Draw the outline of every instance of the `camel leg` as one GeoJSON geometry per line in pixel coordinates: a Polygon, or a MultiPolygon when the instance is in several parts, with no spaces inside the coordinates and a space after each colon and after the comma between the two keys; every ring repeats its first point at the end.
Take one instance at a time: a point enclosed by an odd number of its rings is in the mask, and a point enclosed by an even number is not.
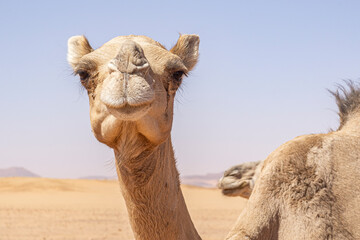
{"type": "Polygon", "coordinates": [[[253,240],[267,240],[278,239],[278,230],[279,226],[278,221],[278,204],[273,204],[277,202],[275,198],[269,201],[271,197],[270,193],[266,193],[266,188],[258,188],[264,184],[258,184],[258,187],[256,184],[254,190],[251,195],[247,205],[239,217],[235,225],[228,235],[226,239],[229,240],[242,240],[246,239],[253,240]]]}

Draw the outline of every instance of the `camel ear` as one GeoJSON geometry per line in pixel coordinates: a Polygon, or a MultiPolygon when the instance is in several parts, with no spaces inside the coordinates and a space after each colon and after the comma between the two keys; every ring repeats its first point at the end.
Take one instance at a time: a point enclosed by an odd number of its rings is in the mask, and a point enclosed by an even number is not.
{"type": "Polygon", "coordinates": [[[180,36],[176,44],[170,51],[174,54],[178,55],[183,61],[184,64],[189,71],[193,69],[196,64],[198,60],[199,52],[199,44],[200,40],[198,35],[190,35],[186,34],[184,35],[180,35],[180,36]]]}
{"type": "Polygon", "coordinates": [[[85,36],[73,36],[68,39],[68,46],[67,59],[68,63],[73,67],[71,68],[75,68],[81,58],[82,57],[87,54],[93,51],[93,50],[85,36]]]}

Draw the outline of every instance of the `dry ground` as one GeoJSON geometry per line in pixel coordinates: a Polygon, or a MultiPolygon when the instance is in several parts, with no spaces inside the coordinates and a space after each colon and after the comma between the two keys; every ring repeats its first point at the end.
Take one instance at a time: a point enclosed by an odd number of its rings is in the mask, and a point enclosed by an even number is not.
{"type": "MultiPolygon", "coordinates": [[[[122,240],[133,239],[124,202],[116,181],[47,179],[43,178],[0,178],[0,240],[122,240]]],[[[187,186],[182,186],[183,191],[190,213],[197,228],[204,240],[223,239],[234,223],[246,203],[245,199],[223,197],[218,189],[209,189],[187,186]]]]}

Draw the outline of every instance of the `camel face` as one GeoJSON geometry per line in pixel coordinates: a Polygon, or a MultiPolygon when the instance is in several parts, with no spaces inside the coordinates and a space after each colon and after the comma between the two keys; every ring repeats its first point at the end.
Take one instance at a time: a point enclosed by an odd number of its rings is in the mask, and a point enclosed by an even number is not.
{"type": "Polygon", "coordinates": [[[225,171],[223,177],[219,180],[218,187],[222,189],[222,193],[227,196],[240,196],[245,198],[249,198],[251,194],[261,167],[261,162],[250,162],[234,166],[229,169],[225,171]]]}
{"type": "Polygon", "coordinates": [[[91,125],[97,139],[111,147],[115,146],[117,140],[123,131],[124,127],[133,129],[132,134],[139,134],[143,136],[153,144],[157,145],[165,140],[169,136],[172,124],[173,108],[173,103],[176,91],[181,84],[183,77],[197,64],[199,39],[197,35],[182,35],[175,46],[169,51],[156,41],[144,36],[122,36],[113,39],[94,51],[84,36],[75,36],[70,38],[68,42],[68,60],[73,69],[75,74],[79,75],[82,84],[88,92],[89,97],[91,125]]]}

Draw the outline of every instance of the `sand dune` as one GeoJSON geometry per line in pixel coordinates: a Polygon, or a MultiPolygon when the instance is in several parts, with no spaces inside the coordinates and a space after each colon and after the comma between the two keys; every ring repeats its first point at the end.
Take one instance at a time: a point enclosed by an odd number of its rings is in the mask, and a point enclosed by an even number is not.
{"type": "MultiPolygon", "coordinates": [[[[0,178],[0,240],[115,240],[133,239],[124,202],[121,195],[119,186],[116,181],[102,180],[71,180],[36,178],[0,178]]],[[[240,198],[227,198],[222,196],[218,189],[207,189],[189,186],[182,186],[184,194],[190,213],[199,232],[204,240],[223,239],[229,230],[247,201],[240,198]]]]}

